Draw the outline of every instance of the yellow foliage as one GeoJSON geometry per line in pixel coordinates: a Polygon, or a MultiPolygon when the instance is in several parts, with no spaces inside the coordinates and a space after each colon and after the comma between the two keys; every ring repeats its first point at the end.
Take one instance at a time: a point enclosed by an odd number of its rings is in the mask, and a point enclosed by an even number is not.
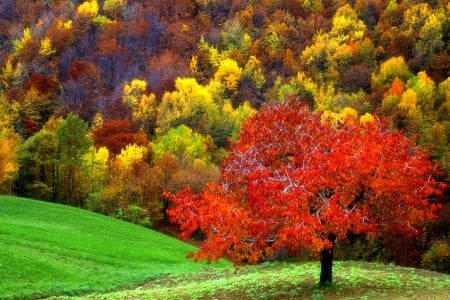
{"type": "Polygon", "coordinates": [[[72,29],[73,21],[71,20],[67,20],[65,23],[62,18],[58,18],[55,22],[56,22],[56,26],[57,30],[64,30],[62,29],[68,30],[72,29]]]}
{"type": "Polygon", "coordinates": [[[336,38],[337,38],[342,42],[347,42],[350,40],[359,40],[363,38],[366,27],[364,23],[359,19],[357,14],[349,4],[346,4],[338,9],[335,14],[332,20],[332,26],[331,35],[336,38]]]}
{"type": "Polygon", "coordinates": [[[345,107],[344,110],[343,108],[339,114],[342,119],[349,117],[356,119],[358,118],[358,112],[354,109],[350,107],[345,107]]]}
{"type": "Polygon", "coordinates": [[[126,84],[124,87],[123,94],[124,92],[124,96],[132,95],[133,96],[137,96],[141,94],[146,91],[147,85],[147,84],[145,80],[137,79],[133,79],[130,84],[126,84]]]}
{"type": "Polygon", "coordinates": [[[142,121],[142,122],[150,119],[154,114],[156,110],[156,98],[155,94],[152,93],[148,95],[143,94],[138,105],[133,111],[133,119],[137,120],[142,121]]]}
{"type": "Polygon", "coordinates": [[[185,33],[190,31],[190,26],[188,24],[184,23],[181,25],[181,31],[185,33]]]}
{"type": "Polygon", "coordinates": [[[321,119],[323,123],[327,123],[333,125],[331,124],[336,124],[336,123],[339,119],[339,114],[335,112],[327,110],[322,113],[322,117],[321,119]]]}
{"type": "Polygon", "coordinates": [[[252,40],[250,35],[246,33],[244,33],[244,34],[241,41],[240,47],[240,51],[245,55],[247,55],[250,49],[252,44],[252,40]]]}
{"type": "Polygon", "coordinates": [[[197,56],[193,55],[191,58],[189,67],[191,72],[191,73],[196,74],[198,70],[198,61],[197,56]]]}
{"type": "Polygon", "coordinates": [[[40,45],[39,54],[43,56],[50,56],[56,53],[56,50],[52,48],[51,40],[47,37],[44,37],[46,38],[41,39],[40,45]]]}
{"type": "Polygon", "coordinates": [[[411,76],[408,65],[407,64],[402,56],[398,56],[396,57],[392,57],[387,60],[381,64],[380,69],[378,73],[372,73],[372,86],[378,88],[382,88],[386,90],[392,85],[393,80],[397,78],[404,82],[406,82],[411,76]]]}
{"type": "Polygon", "coordinates": [[[0,81],[2,85],[6,88],[10,88],[10,84],[14,76],[14,70],[10,59],[9,58],[6,62],[5,66],[2,70],[2,73],[0,77],[0,81]]]}
{"type": "Polygon", "coordinates": [[[49,132],[56,133],[57,129],[58,128],[59,128],[64,121],[65,120],[61,117],[52,116],[48,121],[44,124],[43,129],[47,130],[49,132]]]}
{"type": "Polygon", "coordinates": [[[402,94],[401,99],[398,105],[398,108],[406,113],[411,116],[414,114],[417,109],[417,94],[412,89],[408,89],[402,94]]]}
{"type": "Polygon", "coordinates": [[[92,19],[95,24],[102,28],[106,25],[108,25],[114,22],[116,22],[109,19],[109,18],[103,15],[98,15],[92,19]]]}
{"type": "Polygon", "coordinates": [[[403,22],[406,28],[405,34],[409,35],[419,31],[424,24],[427,18],[432,14],[432,10],[431,6],[427,3],[418,3],[405,10],[404,14],[404,18],[403,22]]]}
{"type": "Polygon", "coordinates": [[[230,58],[228,58],[221,62],[219,68],[214,75],[214,79],[218,81],[228,90],[233,92],[237,90],[239,82],[241,79],[242,69],[238,66],[237,62],[230,58]]]}
{"type": "Polygon", "coordinates": [[[371,123],[375,121],[375,120],[372,114],[368,113],[365,113],[365,114],[361,116],[359,120],[361,122],[359,123],[366,124],[371,123]]]}
{"type": "Polygon", "coordinates": [[[254,83],[256,88],[259,89],[263,86],[266,80],[263,70],[262,70],[260,61],[254,56],[252,54],[248,60],[244,68],[243,73],[242,75],[251,79],[254,83]]]}
{"type": "Polygon", "coordinates": [[[83,156],[83,166],[86,170],[90,177],[98,179],[106,177],[108,168],[107,163],[109,156],[109,150],[105,147],[100,147],[97,151],[93,145],[83,156]]]}
{"type": "Polygon", "coordinates": [[[158,108],[158,125],[160,133],[165,133],[176,123],[185,118],[189,118],[192,123],[186,125],[196,127],[200,125],[197,122],[201,115],[207,115],[212,116],[217,110],[217,106],[214,102],[209,88],[207,88],[201,85],[193,78],[177,78],[175,81],[175,86],[176,90],[172,92],[168,92],[164,93],[162,100],[158,108]]]}
{"type": "Polygon", "coordinates": [[[13,178],[17,172],[19,168],[17,153],[17,148],[20,142],[20,138],[12,129],[8,128],[3,128],[0,134],[0,184],[4,182],[13,178]]]}
{"type": "Polygon", "coordinates": [[[357,120],[358,118],[358,112],[354,109],[350,107],[345,107],[338,113],[328,110],[324,111],[322,115],[322,122],[327,123],[331,125],[335,125],[336,124],[341,123],[347,120],[357,120]]]}
{"type": "Polygon", "coordinates": [[[1,93],[0,96],[0,129],[3,128],[12,128],[13,124],[19,119],[19,112],[21,108],[19,103],[18,102],[14,102],[10,103],[1,93]]]}
{"type": "Polygon", "coordinates": [[[319,87],[318,91],[317,92],[313,94],[316,107],[317,110],[321,111],[325,111],[333,108],[334,104],[335,96],[335,89],[332,83],[329,83],[319,87]]]}
{"type": "Polygon", "coordinates": [[[79,5],[77,9],[77,13],[80,15],[85,16],[92,18],[96,17],[98,13],[99,9],[99,6],[97,0],[87,0],[80,5],[79,5]]]}
{"type": "Polygon", "coordinates": [[[103,115],[99,112],[97,112],[93,118],[92,122],[91,129],[94,130],[100,127],[104,124],[104,120],[103,115]]]}
{"type": "Polygon", "coordinates": [[[156,110],[156,97],[153,93],[146,95],[147,83],[143,80],[137,79],[133,79],[130,84],[125,84],[123,91],[123,102],[131,107],[133,119],[142,122],[149,120],[154,114],[156,110]]]}
{"type": "Polygon", "coordinates": [[[13,41],[14,53],[14,55],[18,55],[26,45],[26,43],[30,42],[32,39],[31,35],[31,31],[29,27],[25,27],[27,28],[24,28],[22,38],[17,39],[13,41]]]}
{"type": "Polygon", "coordinates": [[[121,153],[116,156],[116,158],[121,165],[125,168],[130,168],[134,164],[142,162],[146,155],[148,151],[147,147],[136,145],[138,144],[129,144],[131,145],[127,145],[125,149],[122,149],[121,153]]]}

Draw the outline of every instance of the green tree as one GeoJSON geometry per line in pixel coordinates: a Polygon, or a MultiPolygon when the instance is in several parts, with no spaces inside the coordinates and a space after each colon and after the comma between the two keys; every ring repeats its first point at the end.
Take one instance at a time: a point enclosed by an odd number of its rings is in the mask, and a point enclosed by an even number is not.
{"type": "Polygon", "coordinates": [[[417,75],[412,77],[407,83],[407,87],[412,88],[416,93],[418,97],[418,104],[425,115],[433,119],[435,104],[435,100],[436,96],[435,95],[437,91],[436,86],[433,80],[429,77],[425,71],[420,71],[417,75]]]}
{"type": "Polygon", "coordinates": [[[92,138],[88,136],[88,124],[74,114],[71,112],[57,129],[56,133],[58,144],[58,175],[59,183],[58,187],[59,191],[59,201],[75,206],[83,207],[86,195],[86,191],[80,190],[82,175],[81,170],[84,156],[93,144],[92,138]]]}
{"type": "Polygon", "coordinates": [[[206,164],[211,163],[211,156],[208,147],[207,138],[198,133],[193,132],[192,129],[185,125],[181,125],[176,128],[169,130],[166,134],[161,137],[153,144],[153,148],[155,159],[159,159],[167,153],[170,153],[176,156],[185,166],[197,160],[199,160],[206,164]]]}
{"type": "Polygon", "coordinates": [[[426,20],[424,24],[421,28],[419,32],[419,40],[416,44],[417,50],[423,52],[427,60],[427,62],[431,62],[432,57],[438,52],[444,48],[445,44],[443,40],[444,34],[443,21],[446,21],[444,16],[440,18],[437,14],[431,14],[426,20]]]}
{"type": "Polygon", "coordinates": [[[242,41],[244,37],[244,30],[240,23],[240,21],[236,16],[235,18],[229,19],[227,20],[223,26],[221,33],[222,42],[225,48],[225,49],[230,50],[234,48],[239,49],[242,44],[242,41]]]}
{"type": "Polygon", "coordinates": [[[97,149],[92,145],[84,155],[82,159],[82,169],[83,179],[86,184],[83,188],[91,195],[98,194],[102,190],[106,183],[108,174],[108,168],[109,152],[106,147],[101,147],[97,149]]]}
{"type": "MultiPolygon", "coordinates": [[[[55,131],[45,127],[26,140],[19,148],[19,160],[20,164],[19,177],[17,184],[22,196],[54,202],[58,202],[58,152],[58,143],[55,131]]],[[[60,119],[59,123],[63,122],[60,119]]]]}

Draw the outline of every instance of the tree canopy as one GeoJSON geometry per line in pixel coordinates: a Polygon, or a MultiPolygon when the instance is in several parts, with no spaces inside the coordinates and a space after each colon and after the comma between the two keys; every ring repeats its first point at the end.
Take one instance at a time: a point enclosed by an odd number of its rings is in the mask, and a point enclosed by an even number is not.
{"type": "Polygon", "coordinates": [[[399,132],[388,131],[383,121],[377,118],[370,122],[361,123],[350,117],[341,122],[331,122],[319,113],[310,111],[304,103],[288,103],[281,105],[263,107],[258,114],[245,122],[237,141],[231,145],[228,156],[224,161],[220,183],[211,185],[198,194],[192,194],[188,188],[174,195],[166,194],[175,206],[168,211],[172,221],[180,224],[183,239],[200,229],[207,237],[195,256],[199,259],[213,260],[225,255],[230,257],[238,264],[245,262],[257,262],[270,258],[277,250],[286,249],[292,256],[298,256],[306,249],[321,256],[323,265],[329,259],[329,269],[322,272],[321,283],[331,281],[331,264],[332,252],[335,242],[346,239],[350,233],[377,236],[389,231],[398,231],[409,237],[416,236],[425,220],[433,217],[437,207],[430,197],[439,193],[440,185],[432,178],[438,168],[430,162],[424,149],[416,145],[415,141],[404,136],[399,132]]]}

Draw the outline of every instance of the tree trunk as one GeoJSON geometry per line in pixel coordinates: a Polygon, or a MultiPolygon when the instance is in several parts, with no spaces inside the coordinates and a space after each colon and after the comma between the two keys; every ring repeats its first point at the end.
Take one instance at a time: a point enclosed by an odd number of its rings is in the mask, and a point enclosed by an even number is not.
{"type": "Polygon", "coordinates": [[[333,249],[323,250],[322,251],[320,255],[321,267],[320,280],[319,285],[322,286],[332,283],[332,265],[333,253],[333,249]]]}
{"type": "Polygon", "coordinates": [[[320,257],[321,265],[321,269],[319,285],[321,286],[325,286],[332,283],[332,268],[333,254],[335,243],[335,239],[337,238],[333,235],[331,235],[327,238],[332,242],[332,246],[331,249],[325,249],[321,251],[320,257]]]}

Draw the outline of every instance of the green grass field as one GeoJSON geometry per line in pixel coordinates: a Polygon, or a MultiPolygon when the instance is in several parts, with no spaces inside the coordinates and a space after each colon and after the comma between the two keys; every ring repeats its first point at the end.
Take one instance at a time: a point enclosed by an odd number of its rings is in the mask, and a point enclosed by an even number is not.
{"type": "Polygon", "coordinates": [[[247,266],[237,270],[221,269],[196,270],[189,274],[165,276],[148,282],[137,289],[124,290],[103,294],[94,294],[75,299],[142,299],[162,300],[167,299],[278,299],[312,299],[316,300],[355,299],[363,300],[372,299],[398,300],[402,299],[431,300],[441,300],[450,299],[450,276],[444,274],[424,270],[372,263],[345,261],[337,261],[334,265],[334,284],[326,288],[320,288],[317,284],[320,267],[318,262],[307,262],[291,261],[287,262],[266,263],[256,266],[247,266]]]}
{"type": "MultiPolygon", "coordinates": [[[[199,264],[185,258],[186,254],[195,248],[177,240],[145,228],[72,207],[14,197],[0,196],[0,299],[45,297],[53,295],[79,295],[85,293],[110,291],[119,288],[136,286],[140,283],[166,275],[191,272],[208,266],[199,264]]],[[[230,263],[222,262],[209,267],[233,267],[230,263]]]]}
{"type": "Polygon", "coordinates": [[[247,266],[236,270],[226,261],[209,265],[194,262],[185,258],[186,253],[193,250],[192,246],[148,229],[75,208],[14,197],[0,196],[0,299],[33,299],[40,298],[65,299],[360,299],[450,299],[450,275],[423,270],[371,263],[336,261],[334,265],[334,284],[326,289],[317,286],[320,269],[319,262],[303,262],[297,261],[266,263],[256,266],[247,266]]]}

